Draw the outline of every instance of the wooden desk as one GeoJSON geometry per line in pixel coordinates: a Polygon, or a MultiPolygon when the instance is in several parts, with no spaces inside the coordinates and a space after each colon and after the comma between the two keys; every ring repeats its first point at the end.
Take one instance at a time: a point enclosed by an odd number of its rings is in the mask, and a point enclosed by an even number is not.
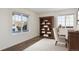
{"type": "Polygon", "coordinates": [[[69,51],[79,51],[79,31],[69,31],[68,34],[68,47],[69,51]]]}

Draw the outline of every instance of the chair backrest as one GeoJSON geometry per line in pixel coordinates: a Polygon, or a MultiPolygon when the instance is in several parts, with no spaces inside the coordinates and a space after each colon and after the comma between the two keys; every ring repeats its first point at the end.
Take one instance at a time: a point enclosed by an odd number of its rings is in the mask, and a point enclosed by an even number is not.
{"type": "Polygon", "coordinates": [[[58,41],[58,36],[57,29],[55,28],[53,28],[54,36],[55,40],[58,41]]]}
{"type": "Polygon", "coordinates": [[[65,28],[60,28],[59,31],[59,35],[65,35],[67,40],[68,36],[68,30],[65,28]]]}
{"type": "Polygon", "coordinates": [[[79,25],[77,25],[75,30],[78,31],[79,31],[79,25]]]}

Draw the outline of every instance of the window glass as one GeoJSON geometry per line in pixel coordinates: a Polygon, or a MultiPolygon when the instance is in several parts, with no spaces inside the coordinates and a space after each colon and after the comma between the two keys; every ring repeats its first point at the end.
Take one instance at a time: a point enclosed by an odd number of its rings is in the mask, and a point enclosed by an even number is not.
{"type": "Polygon", "coordinates": [[[74,25],[74,15],[67,15],[63,16],[58,16],[58,27],[60,25],[64,27],[73,27],[74,25]]]}
{"type": "Polygon", "coordinates": [[[18,13],[13,13],[12,18],[12,31],[13,33],[20,32],[26,32],[27,31],[27,27],[28,23],[27,25],[28,16],[26,16],[23,14],[20,13],[16,14],[18,13]]]}
{"type": "Polygon", "coordinates": [[[65,26],[65,16],[58,16],[58,27],[60,25],[65,26]]]}

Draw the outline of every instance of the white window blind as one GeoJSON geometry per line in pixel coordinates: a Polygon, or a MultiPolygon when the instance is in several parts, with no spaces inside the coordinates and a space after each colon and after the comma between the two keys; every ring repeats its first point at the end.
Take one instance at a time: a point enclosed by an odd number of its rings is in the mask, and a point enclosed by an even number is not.
{"type": "Polygon", "coordinates": [[[60,25],[64,27],[73,27],[74,25],[74,15],[66,15],[64,16],[58,16],[58,19],[57,17],[58,23],[57,21],[59,27],[59,25],[60,25]]]}

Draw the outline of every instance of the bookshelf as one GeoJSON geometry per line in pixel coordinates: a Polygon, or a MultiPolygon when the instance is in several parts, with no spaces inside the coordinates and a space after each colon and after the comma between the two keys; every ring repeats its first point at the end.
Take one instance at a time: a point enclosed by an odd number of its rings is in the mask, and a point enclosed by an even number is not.
{"type": "Polygon", "coordinates": [[[52,28],[54,27],[54,16],[48,16],[46,17],[40,17],[40,36],[46,38],[54,38],[53,32],[52,28]]]}

